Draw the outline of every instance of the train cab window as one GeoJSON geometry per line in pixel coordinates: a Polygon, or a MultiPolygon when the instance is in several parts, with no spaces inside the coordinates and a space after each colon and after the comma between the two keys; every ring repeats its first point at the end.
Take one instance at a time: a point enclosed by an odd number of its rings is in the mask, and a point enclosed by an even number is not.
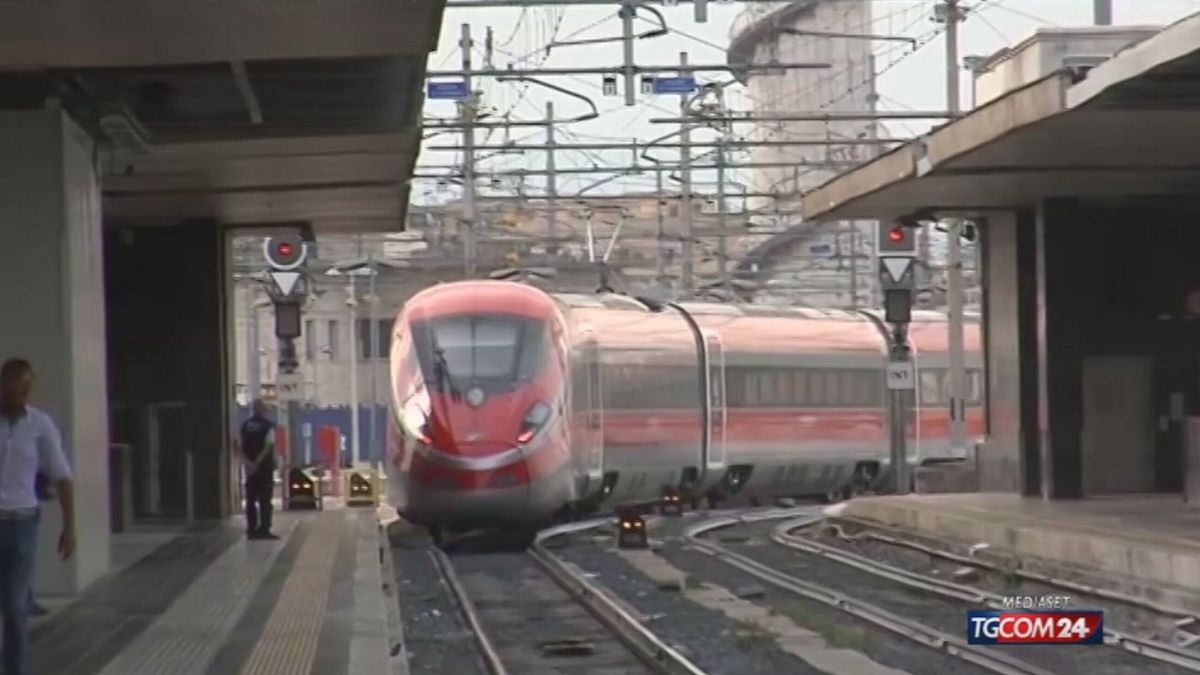
{"type": "Polygon", "coordinates": [[[513,383],[537,376],[544,360],[547,338],[544,324],[538,320],[512,315],[489,314],[454,316],[415,323],[413,328],[414,342],[421,357],[422,367],[430,381],[436,381],[437,366],[444,367],[449,378],[457,383],[480,382],[513,383]]]}

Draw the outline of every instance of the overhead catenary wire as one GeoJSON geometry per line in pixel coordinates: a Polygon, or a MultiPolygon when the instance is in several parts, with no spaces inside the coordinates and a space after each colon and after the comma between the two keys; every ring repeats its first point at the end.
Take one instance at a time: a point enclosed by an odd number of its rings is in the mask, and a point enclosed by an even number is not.
{"type": "MultiPolygon", "coordinates": [[[[530,4],[516,4],[515,8],[520,14],[517,24],[493,50],[495,54],[522,61],[548,63],[551,57],[562,58],[562,52],[552,44],[587,32],[617,18],[610,12],[605,16],[579,29],[565,30],[566,24],[563,19],[566,9],[562,4],[549,6],[541,5],[539,10],[534,10],[530,4]],[[554,19],[561,30],[556,30],[552,36],[542,33],[543,19],[554,19]],[[529,37],[546,38],[542,45],[529,44],[529,37]],[[528,27],[522,31],[517,29],[523,22],[528,27]]],[[[519,91],[513,90],[510,85],[494,86],[488,80],[488,91],[494,90],[504,113],[493,113],[493,119],[506,118],[517,119],[517,113],[535,112],[540,108],[529,95],[529,87],[523,83],[519,91]],[[517,91],[515,99],[510,92],[517,91]]],[[[579,148],[562,150],[563,165],[570,166],[576,163],[595,165],[610,165],[629,158],[629,154],[621,150],[595,150],[579,148]]],[[[633,126],[646,117],[645,113],[657,108],[665,112],[678,113],[656,105],[653,97],[639,96],[635,107],[614,106],[609,112],[620,115],[619,121],[607,122],[611,126],[633,126]]],[[[502,150],[489,158],[481,156],[487,162],[479,167],[477,173],[486,182],[487,175],[505,173],[513,166],[528,165],[529,159],[502,150]]],[[[520,183],[497,184],[500,194],[533,194],[539,182],[522,175],[520,183]]],[[[604,193],[653,183],[653,173],[642,176],[626,176],[603,188],[604,193]]],[[[562,139],[613,138],[628,139],[617,136],[611,137],[588,133],[589,128],[576,129],[560,126],[556,131],[562,139]]],[[[934,38],[929,37],[912,50],[880,49],[881,53],[900,55],[899,60],[906,59],[934,38]]],[[[717,45],[670,25],[672,31],[708,48],[717,49],[717,45]]],[[[573,76],[570,81],[585,86],[590,90],[602,90],[600,82],[573,76]]],[[[575,179],[568,175],[562,178],[560,189],[565,185],[581,185],[589,181],[585,178],[575,179]]],[[[730,167],[728,179],[741,180],[750,175],[744,168],[736,171],[730,167]]],[[[774,138],[784,139],[799,138],[790,130],[784,130],[774,138]]],[[[913,8],[904,8],[888,12],[906,18],[913,8]]],[[[695,127],[693,136],[699,140],[710,131],[695,127]]],[[[488,138],[497,136],[505,129],[501,128],[488,129],[488,138]]],[[[743,91],[738,100],[755,101],[755,97],[743,91]]],[[[835,140],[842,137],[842,130],[834,130],[828,137],[835,140]]],[[[696,179],[698,193],[706,183],[699,174],[696,179]]],[[[540,131],[523,137],[539,138],[540,131]]],[[[838,8],[839,14],[844,14],[850,10],[838,8]]],[[[890,64],[883,60],[885,73],[890,64]]],[[[930,31],[934,37],[941,30],[930,31]]],[[[480,200],[486,200],[487,196],[481,193],[480,200]]],[[[698,174],[703,170],[699,167],[695,167],[698,174]]],[[[872,25],[880,23],[877,18],[872,25]]],[[[707,171],[711,175],[711,166],[707,171]]]]}

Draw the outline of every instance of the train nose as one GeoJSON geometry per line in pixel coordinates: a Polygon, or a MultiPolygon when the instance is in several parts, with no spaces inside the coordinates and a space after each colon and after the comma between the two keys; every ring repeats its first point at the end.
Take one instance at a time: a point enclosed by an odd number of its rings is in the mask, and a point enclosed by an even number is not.
{"type": "Polygon", "coordinates": [[[418,453],[408,475],[406,516],[415,522],[453,526],[460,524],[502,526],[524,523],[530,519],[531,507],[529,468],[519,449],[497,447],[492,444],[456,446],[453,454],[429,447],[418,453]]]}

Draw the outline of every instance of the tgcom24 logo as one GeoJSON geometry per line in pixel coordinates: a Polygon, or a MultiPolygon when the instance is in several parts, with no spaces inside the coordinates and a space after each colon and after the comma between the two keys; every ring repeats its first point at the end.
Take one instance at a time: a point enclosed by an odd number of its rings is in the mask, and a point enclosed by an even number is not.
{"type": "Polygon", "coordinates": [[[968,643],[974,645],[1009,644],[1103,644],[1103,613],[1099,611],[1012,611],[978,610],[968,612],[967,623],[968,643]]]}

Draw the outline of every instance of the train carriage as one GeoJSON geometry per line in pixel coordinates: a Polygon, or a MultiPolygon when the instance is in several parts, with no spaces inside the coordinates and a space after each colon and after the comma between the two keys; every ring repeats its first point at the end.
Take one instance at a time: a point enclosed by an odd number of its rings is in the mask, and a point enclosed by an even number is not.
{"type": "MultiPolygon", "coordinates": [[[[434,528],[542,527],[557,518],[598,509],[655,502],[668,490],[694,498],[837,495],[878,478],[888,463],[885,327],[875,314],[699,303],[660,303],[613,294],[552,295],[528,285],[504,281],[468,281],[435,286],[413,297],[397,319],[392,354],[393,422],[389,443],[391,501],[408,520],[434,528]]],[[[945,388],[947,366],[944,316],[917,312],[909,339],[919,382],[909,428],[911,460],[919,462],[951,459],[945,388]]],[[[970,400],[966,414],[971,434],[982,433],[979,327],[969,324],[965,332],[970,400]]]]}
{"type": "Polygon", "coordinates": [[[850,487],[856,474],[874,475],[880,447],[886,445],[883,372],[887,351],[879,333],[869,319],[854,313],[805,309],[685,304],[700,326],[720,364],[710,364],[711,375],[723,379],[723,414],[716,417],[712,435],[724,445],[727,484],[717,487],[725,494],[737,492],[766,496],[826,495],[850,487]]]}

